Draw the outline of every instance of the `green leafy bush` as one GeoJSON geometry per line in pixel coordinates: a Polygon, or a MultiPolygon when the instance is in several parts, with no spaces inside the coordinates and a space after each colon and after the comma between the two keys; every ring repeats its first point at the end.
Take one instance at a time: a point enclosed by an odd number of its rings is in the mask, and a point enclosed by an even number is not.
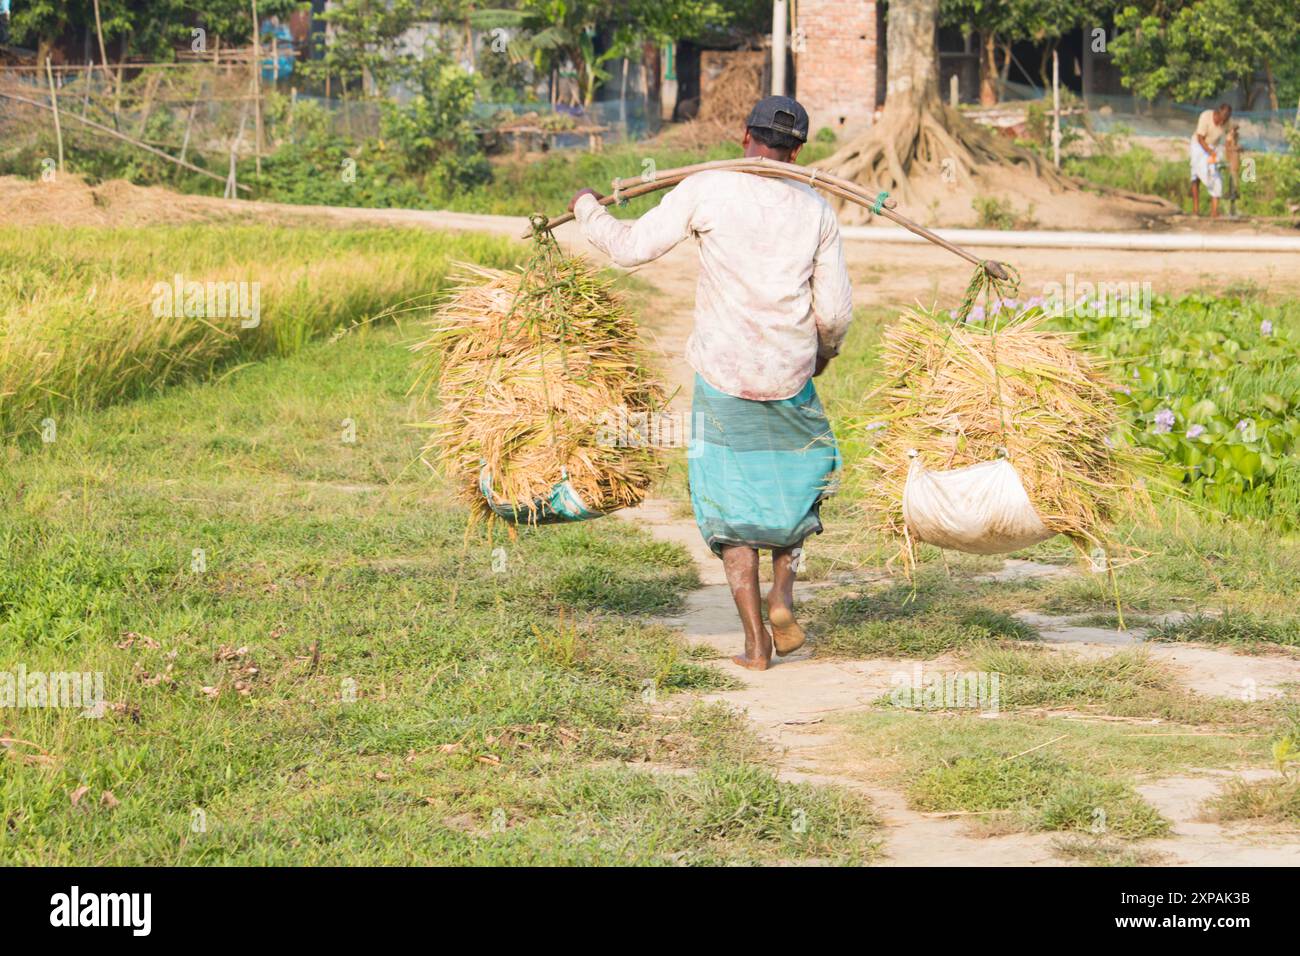
{"type": "Polygon", "coordinates": [[[335,134],[327,111],[318,104],[300,101],[282,121],[288,130],[285,142],[263,161],[262,177],[256,181],[260,196],[279,202],[375,207],[421,206],[423,194],[419,182],[409,175],[399,157],[380,140],[358,141],[335,134]]]}
{"type": "Polygon", "coordinates": [[[407,172],[425,178],[443,190],[455,190],[486,181],[490,176],[486,159],[481,150],[469,119],[475,98],[475,79],[444,55],[428,55],[412,68],[409,78],[416,86],[415,95],[406,103],[383,102],[381,137],[393,144],[407,172]]]}

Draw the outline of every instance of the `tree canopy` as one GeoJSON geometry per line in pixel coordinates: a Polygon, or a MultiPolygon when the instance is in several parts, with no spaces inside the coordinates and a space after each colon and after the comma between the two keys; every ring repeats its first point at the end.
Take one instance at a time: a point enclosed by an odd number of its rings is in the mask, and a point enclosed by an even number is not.
{"type": "Polygon", "coordinates": [[[1272,109],[1278,109],[1280,94],[1290,102],[1300,89],[1300,41],[1294,0],[1145,0],[1141,3],[1125,2],[1116,12],[1117,35],[1110,47],[1126,86],[1145,99],[1167,94],[1177,99],[1201,99],[1217,97],[1237,87],[1245,92],[1248,109],[1254,105],[1255,76],[1262,75],[1272,109]]]}
{"type": "MultiPolygon", "coordinates": [[[[123,54],[158,60],[171,60],[174,48],[190,46],[193,27],[204,28],[209,36],[220,36],[225,43],[242,44],[250,41],[252,34],[251,4],[245,0],[99,0],[99,23],[110,58],[119,59],[123,54]]],[[[95,0],[32,0],[15,6],[12,13],[11,31],[14,43],[35,49],[41,59],[54,44],[73,31],[96,30],[95,0]]],[[[258,0],[259,16],[285,15],[302,5],[301,0],[258,0]]]]}

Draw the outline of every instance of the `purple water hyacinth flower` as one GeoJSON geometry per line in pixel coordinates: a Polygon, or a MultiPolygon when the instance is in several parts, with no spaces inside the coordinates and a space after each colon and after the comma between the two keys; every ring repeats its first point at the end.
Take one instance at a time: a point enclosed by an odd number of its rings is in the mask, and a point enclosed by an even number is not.
{"type": "Polygon", "coordinates": [[[1003,304],[1004,304],[1006,308],[1014,310],[1018,305],[1018,301],[1012,297],[1007,299],[1003,300],[1003,304]]]}
{"type": "Polygon", "coordinates": [[[1046,301],[1044,297],[1039,295],[1035,295],[1028,299],[1025,306],[1028,308],[1042,307],[1046,301]]]}
{"type": "Polygon", "coordinates": [[[870,423],[866,426],[866,430],[871,431],[882,429],[886,427],[886,423],[878,421],[870,423]]]}
{"type": "Polygon", "coordinates": [[[955,321],[958,317],[958,313],[956,309],[953,309],[948,312],[950,319],[955,321]]]}
{"type": "Polygon", "coordinates": [[[1236,425],[1236,429],[1244,433],[1250,428],[1253,423],[1248,419],[1241,419],[1236,425]]]}
{"type": "Polygon", "coordinates": [[[985,316],[985,311],[983,305],[975,305],[972,309],[968,317],[968,322],[979,322],[984,320],[985,316]]]}
{"type": "Polygon", "coordinates": [[[1261,335],[1268,336],[1272,335],[1273,331],[1273,325],[1271,321],[1267,319],[1260,322],[1260,331],[1261,335]]]}
{"type": "Polygon", "coordinates": [[[1194,424],[1187,429],[1186,436],[1189,439],[1195,439],[1201,436],[1205,431],[1205,427],[1199,424],[1194,424]]]}
{"type": "Polygon", "coordinates": [[[1128,386],[1119,386],[1116,390],[1124,394],[1131,396],[1132,392],[1128,386]]]}
{"type": "Polygon", "coordinates": [[[1176,420],[1174,412],[1170,409],[1165,408],[1158,411],[1154,417],[1154,427],[1153,431],[1156,433],[1166,433],[1170,432],[1176,420]]]}
{"type": "Polygon", "coordinates": [[[1004,302],[1000,299],[994,299],[991,305],[990,313],[994,315],[998,314],[1001,310],[1004,302]]]}

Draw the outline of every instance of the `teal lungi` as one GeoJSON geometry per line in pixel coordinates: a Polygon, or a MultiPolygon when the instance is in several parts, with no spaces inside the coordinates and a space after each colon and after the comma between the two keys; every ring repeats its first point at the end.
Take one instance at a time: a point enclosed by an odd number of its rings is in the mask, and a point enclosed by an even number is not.
{"type": "Polygon", "coordinates": [[[798,545],[807,535],[821,532],[820,502],[834,492],[842,462],[838,447],[811,379],[791,399],[754,401],[731,396],[715,389],[696,374],[692,412],[692,437],[688,459],[690,493],[697,524],[709,548],[720,557],[724,544],[781,550],[798,545]]]}

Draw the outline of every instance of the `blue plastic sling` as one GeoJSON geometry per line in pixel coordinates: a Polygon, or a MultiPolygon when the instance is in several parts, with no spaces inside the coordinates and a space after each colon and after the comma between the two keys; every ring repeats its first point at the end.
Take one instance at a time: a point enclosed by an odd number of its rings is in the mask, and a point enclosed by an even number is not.
{"type": "Polygon", "coordinates": [[[583,521],[604,516],[605,512],[589,509],[572,484],[565,473],[561,481],[554,485],[548,497],[544,499],[535,499],[530,506],[502,503],[492,489],[492,474],[487,464],[483,462],[479,477],[479,489],[493,513],[512,523],[540,524],[583,521]]]}

